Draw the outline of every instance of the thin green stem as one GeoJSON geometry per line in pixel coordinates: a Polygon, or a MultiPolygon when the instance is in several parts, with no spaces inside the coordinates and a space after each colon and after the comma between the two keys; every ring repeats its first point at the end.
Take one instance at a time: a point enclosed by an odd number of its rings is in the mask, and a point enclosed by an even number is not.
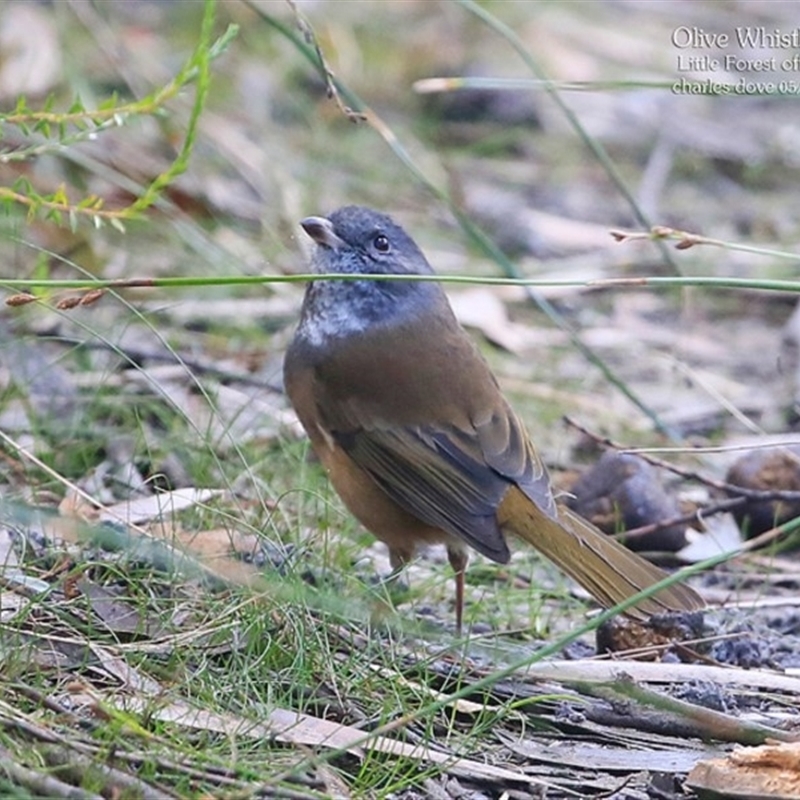
{"type": "Polygon", "coordinates": [[[302,273],[289,275],[177,277],[149,277],[109,280],[89,278],[63,279],[34,279],[0,278],[0,286],[18,291],[35,289],[116,290],[130,288],[171,288],[255,285],[278,283],[302,283],[320,280],[337,281],[356,281],[365,280],[403,282],[438,282],[444,284],[537,287],[562,287],[616,289],[650,288],[655,289],[698,287],[718,289],[800,293],[800,281],[793,280],[700,276],[643,276],[632,278],[615,278],[587,280],[575,279],[501,277],[493,276],[386,274],[302,273]]]}

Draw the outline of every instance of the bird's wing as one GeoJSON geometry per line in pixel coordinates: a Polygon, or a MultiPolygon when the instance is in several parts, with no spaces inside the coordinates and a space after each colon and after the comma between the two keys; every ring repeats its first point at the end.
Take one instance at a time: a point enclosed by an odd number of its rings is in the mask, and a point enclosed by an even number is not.
{"type": "Polygon", "coordinates": [[[474,548],[493,560],[506,563],[510,554],[497,521],[497,510],[510,486],[517,485],[549,517],[556,513],[547,473],[519,421],[507,405],[503,404],[502,413],[495,413],[462,428],[455,426],[356,427],[347,433],[332,432],[337,443],[394,501],[425,522],[458,536],[474,548]]]}
{"type": "Polygon", "coordinates": [[[337,445],[398,504],[423,521],[459,537],[486,556],[505,563],[510,555],[497,521],[497,511],[510,486],[517,485],[548,517],[556,514],[547,474],[523,427],[500,392],[489,368],[450,314],[437,314],[427,325],[426,347],[421,348],[414,330],[378,329],[369,338],[356,336],[319,361],[315,368],[313,386],[318,419],[337,445]],[[390,354],[392,369],[376,368],[375,352],[390,354]]]}
{"type": "Polygon", "coordinates": [[[496,517],[497,509],[510,485],[510,481],[488,466],[476,444],[476,437],[460,431],[413,427],[385,429],[360,429],[346,433],[332,432],[336,442],[360,468],[367,472],[394,501],[423,521],[457,536],[488,557],[503,563],[509,561],[510,553],[498,525],[496,517]]]}
{"type": "Polygon", "coordinates": [[[504,400],[499,404],[495,404],[489,413],[476,417],[473,422],[477,444],[488,467],[495,471],[517,486],[546,516],[556,519],[556,507],[547,470],[521,422],[504,400]]]}

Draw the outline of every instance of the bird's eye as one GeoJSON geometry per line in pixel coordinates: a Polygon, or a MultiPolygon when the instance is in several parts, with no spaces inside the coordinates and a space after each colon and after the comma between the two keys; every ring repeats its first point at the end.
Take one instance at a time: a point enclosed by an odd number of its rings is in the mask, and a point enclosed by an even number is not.
{"type": "Polygon", "coordinates": [[[373,241],[373,245],[376,250],[381,253],[387,253],[390,249],[390,244],[389,240],[387,236],[383,234],[378,234],[373,241]]]}

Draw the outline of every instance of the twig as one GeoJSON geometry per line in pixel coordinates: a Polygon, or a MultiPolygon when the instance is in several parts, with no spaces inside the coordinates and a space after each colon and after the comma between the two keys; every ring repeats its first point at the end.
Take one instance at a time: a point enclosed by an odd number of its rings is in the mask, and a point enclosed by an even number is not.
{"type": "Polygon", "coordinates": [[[344,103],[336,85],[335,74],[329,65],[310,25],[297,7],[295,0],[286,0],[294,14],[297,25],[305,41],[314,51],[324,73],[327,97],[334,100],[342,113],[353,123],[363,122],[368,119],[367,114],[355,110],[344,103]]]}
{"type": "Polygon", "coordinates": [[[725,741],[753,745],[763,744],[770,739],[788,742],[800,740],[798,734],[735,718],[727,714],[674,698],[643,687],[628,676],[622,675],[612,682],[602,684],[565,682],[584,693],[601,698],[617,706],[621,699],[645,706],[648,710],[636,718],[626,710],[622,715],[622,719],[630,717],[639,730],[658,729],[662,732],[675,734],[674,727],[676,723],[684,729],[678,735],[687,735],[709,740],[725,741]]]}
{"type": "Polygon", "coordinates": [[[746,497],[737,497],[723,500],[692,512],[616,533],[610,535],[617,539],[629,543],[648,536],[655,532],[679,525],[690,524],[731,510],[745,503],[746,497]]]}
{"type": "Polygon", "coordinates": [[[611,230],[610,234],[617,242],[626,243],[639,240],[656,241],[671,240],[676,241],[675,248],[679,250],[684,250],[699,245],[703,245],[719,247],[729,250],[744,252],[796,261],[800,257],[797,253],[734,243],[664,226],[656,225],[651,227],[649,231],[637,231],[611,230]]]}
{"type": "Polygon", "coordinates": [[[101,795],[91,793],[24,766],[14,761],[10,752],[5,748],[0,746],[0,773],[4,773],[12,781],[30,790],[39,797],[62,798],[69,800],[105,800],[101,795]]]}
{"type": "Polygon", "coordinates": [[[77,753],[70,748],[52,747],[44,749],[44,756],[47,763],[54,771],[79,780],[84,773],[90,772],[106,784],[102,788],[111,796],[130,792],[132,796],[146,797],[155,800],[175,800],[179,795],[129,773],[102,763],[97,758],[90,758],[77,753]],[[128,792],[120,792],[121,788],[128,792]]]}
{"type": "MultiPolygon", "coordinates": [[[[662,459],[657,458],[646,453],[636,453],[637,456],[653,466],[667,470],[685,479],[695,481],[717,490],[736,495],[747,499],[760,501],[781,500],[791,502],[800,502],[800,491],[768,490],[761,490],[751,489],[722,481],[715,480],[696,471],[684,468],[662,459]]],[[[568,416],[564,416],[563,420],[569,426],[579,431],[601,446],[621,452],[627,452],[631,449],[607,437],[600,436],[568,416]]]]}

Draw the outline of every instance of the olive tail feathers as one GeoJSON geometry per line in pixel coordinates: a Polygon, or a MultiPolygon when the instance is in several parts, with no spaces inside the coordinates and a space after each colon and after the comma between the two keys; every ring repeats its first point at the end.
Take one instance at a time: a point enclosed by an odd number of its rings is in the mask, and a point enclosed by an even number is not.
{"type": "MultiPolygon", "coordinates": [[[[529,543],[585,589],[605,608],[614,606],[667,577],[667,573],[628,549],[567,508],[559,506],[557,511],[558,519],[553,519],[543,512],[516,487],[507,494],[500,506],[499,520],[503,530],[514,534],[529,543]]],[[[674,584],[628,608],[625,614],[641,620],[658,613],[696,611],[705,607],[704,601],[692,588],[681,584],[674,584]]]]}

